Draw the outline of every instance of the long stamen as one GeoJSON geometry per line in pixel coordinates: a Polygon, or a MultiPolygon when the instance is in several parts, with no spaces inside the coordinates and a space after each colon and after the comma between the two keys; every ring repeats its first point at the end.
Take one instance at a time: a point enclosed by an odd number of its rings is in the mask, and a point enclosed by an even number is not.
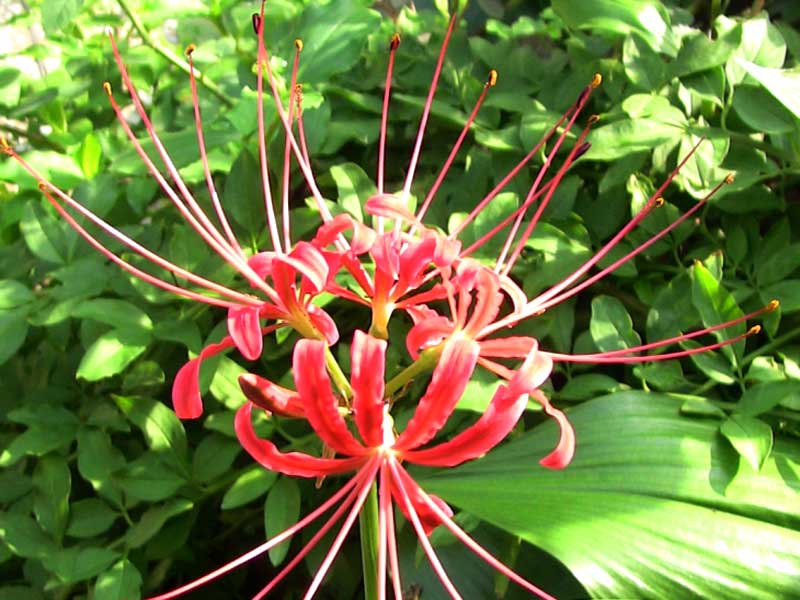
{"type": "MultiPolygon", "coordinates": [[[[290,165],[291,146],[287,138],[284,149],[282,208],[282,219],[284,240],[284,244],[287,251],[291,248],[290,230],[289,203],[290,165]]],[[[289,121],[291,122],[294,115],[295,104],[297,105],[298,117],[300,109],[300,103],[297,99],[297,95],[300,91],[297,85],[297,75],[299,64],[299,59],[303,46],[303,42],[299,38],[295,40],[295,55],[292,69],[289,104],[289,121]]]]}
{"type": "MultiPolygon", "coordinates": [[[[424,107],[413,151],[401,196],[401,204],[405,205],[408,200],[420,153],[423,139],[438,82],[442,69],[448,45],[458,17],[457,13],[452,15],[442,44],[427,98],[424,107]]],[[[398,228],[401,221],[398,220],[398,228]]]]}
{"type": "Polygon", "coordinates": [[[353,487],[349,494],[342,503],[320,529],[286,566],[263,588],[251,599],[254,600],[261,600],[300,563],[303,559],[318,543],[356,500],[361,490],[358,486],[366,481],[371,481],[374,475],[369,476],[370,468],[362,468],[361,472],[354,477],[360,483],[353,487]]]}
{"type": "Polygon", "coordinates": [[[393,457],[389,457],[387,461],[388,465],[392,472],[393,478],[393,483],[396,487],[406,509],[419,540],[434,571],[445,589],[453,599],[461,600],[461,596],[453,584],[442,565],[429,541],[416,511],[410,499],[408,492],[400,475],[396,461],[393,457]]]}
{"type": "MultiPolygon", "coordinates": [[[[268,60],[265,49],[263,47],[264,6],[262,1],[262,9],[257,26],[258,32],[257,99],[258,108],[257,113],[259,144],[259,155],[263,192],[268,226],[274,249],[278,254],[282,255],[283,251],[278,233],[276,218],[270,188],[266,147],[266,138],[263,99],[264,94],[263,89],[264,62],[268,60]]],[[[275,102],[281,102],[277,98],[275,102]]]]}
{"type": "Polygon", "coordinates": [[[212,226],[213,232],[201,225],[193,213],[174,191],[146,153],[123,116],[120,108],[113,95],[110,84],[106,82],[103,87],[119,122],[140,158],[175,206],[192,227],[214,251],[230,264],[255,287],[261,290],[274,301],[277,297],[273,289],[260,278],[234,250],[230,248],[222,237],[212,226]]]}
{"type": "Polygon", "coordinates": [[[294,536],[299,531],[318,518],[344,497],[361,480],[355,476],[319,507],[305,517],[270,540],[217,569],[191,582],[164,594],[152,597],[147,600],[170,600],[200,587],[228,573],[251,560],[263,554],[275,546],[294,536]]]}
{"type": "MultiPolygon", "coordinates": [[[[606,353],[601,353],[577,355],[570,355],[547,352],[541,352],[555,361],[561,362],[584,363],[627,364],[631,364],[669,360],[680,358],[717,349],[734,344],[761,332],[761,325],[755,325],[746,332],[723,341],[691,349],[661,354],[629,357],[616,355],[610,356],[606,353]]],[[[637,350],[632,348],[626,351],[632,352],[637,350]]]]}
{"type": "Polygon", "coordinates": [[[444,526],[456,537],[484,561],[503,575],[527,590],[538,596],[543,600],[555,600],[555,598],[523,578],[496,558],[479,544],[453,521],[430,497],[425,491],[420,488],[419,491],[422,498],[425,503],[439,518],[444,526]]]}
{"type": "Polygon", "coordinates": [[[361,489],[355,502],[343,525],[320,566],[304,596],[304,600],[310,600],[314,595],[320,586],[332,563],[339,551],[347,535],[351,529],[363,505],[370,490],[372,481],[374,480],[378,467],[378,458],[373,460],[369,470],[371,476],[365,477],[361,485],[361,489]]]}
{"type": "Polygon", "coordinates": [[[193,44],[188,46],[185,52],[188,58],[190,83],[199,151],[206,181],[211,200],[220,223],[231,247],[244,259],[244,254],[231,228],[222,208],[218,194],[212,178],[206,150],[201,117],[193,57],[195,48],[193,44]]]}
{"type": "MultiPolygon", "coordinates": [[[[106,248],[73,218],[49,192],[46,184],[42,181],[40,189],[51,204],[66,222],[85,240],[98,251],[121,268],[138,278],[159,288],[186,298],[207,304],[227,308],[233,308],[245,305],[257,306],[261,304],[259,300],[245,296],[202,278],[169,263],[141,247],[142,252],[132,246],[137,244],[131,240],[126,241],[125,237],[121,233],[115,237],[147,258],[149,253],[153,256],[152,262],[174,273],[208,289],[229,297],[232,301],[215,298],[194,292],[162,280],[128,263],[106,248]]],[[[95,216],[89,213],[89,218],[95,216]]]]}
{"type": "MultiPolygon", "coordinates": [[[[449,170],[485,99],[489,89],[495,86],[497,81],[497,71],[492,69],[479,97],[476,102],[456,142],[417,214],[417,219],[421,222],[436,194],[449,170]]],[[[410,231],[413,235],[414,228],[410,231]]]]}
{"type": "MultiPolygon", "coordinates": [[[[379,499],[380,507],[380,529],[382,537],[385,541],[385,545],[388,549],[390,571],[395,600],[403,600],[401,577],[397,552],[397,546],[393,513],[392,508],[390,484],[390,474],[385,460],[381,463],[379,499]]],[[[379,584],[381,589],[385,589],[385,581],[386,559],[384,554],[382,568],[381,564],[381,557],[379,553],[379,568],[382,574],[379,584]]]]}
{"type": "MultiPolygon", "coordinates": [[[[393,71],[396,52],[401,42],[401,38],[398,33],[394,33],[391,38],[389,49],[389,57],[385,82],[379,138],[377,182],[377,194],[384,194],[385,148],[387,131],[388,113],[391,91],[393,71]]],[[[382,223],[382,217],[379,217],[379,223],[382,223]]],[[[378,230],[381,231],[380,225],[378,230]]]]}

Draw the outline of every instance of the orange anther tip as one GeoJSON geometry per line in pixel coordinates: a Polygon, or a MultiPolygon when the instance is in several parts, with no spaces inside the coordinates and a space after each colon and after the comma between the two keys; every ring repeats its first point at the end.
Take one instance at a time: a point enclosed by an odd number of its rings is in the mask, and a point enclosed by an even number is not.
{"type": "Polygon", "coordinates": [[[190,44],[186,47],[185,51],[185,55],[190,56],[196,49],[196,45],[194,44],[190,44]]]}
{"type": "Polygon", "coordinates": [[[489,75],[486,83],[489,87],[493,87],[496,85],[498,77],[498,72],[494,69],[489,70],[489,75]]]}
{"type": "Polygon", "coordinates": [[[724,181],[725,181],[726,184],[732,184],[735,180],[735,175],[731,173],[726,176],[724,181]]]}
{"type": "Polygon", "coordinates": [[[300,38],[296,38],[294,42],[297,52],[301,52],[303,49],[303,42],[300,38]]]}
{"type": "Polygon", "coordinates": [[[665,203],[664,199],[661,197],[657,197],[654,201],[654,205],[657,207],[662,207],[665,203]]]}
{"type": "Polygon", "coordinates": [[[760,333],[762,329],[760,325],[755,325],[749,329],[747,333],[748,336],[752,335],[756,335],[760,333]]]}
{"type": "Polygon", "coordinates": [[[105,92],[108,96],[112,96],[112,91],[111,84],[107,81],[103,83],[103,88],[105,92]]]}
{"type": "Polygon", "coordinates": [[[4,136],[0,136],[0,147],[3,151],[8,152],[12,149],[11,148],[8,142],[4,136]]]}
{"type": "Polygon", "coordinates": [[[600,120],[600,116],[596,114],[594,114],[589,117],[588,122],[589,125],[592,125],[596,123],[600,120]]]}
{"type": "Polygon", "coordinates": [[[39,180],[38,185],[39,190],[44,192],[48,190],[48,186],[49,187],[47,183],[43,181],[40,181],[39,180]]]}
{"type": "Polygon", "coordinates": [[[399,46],[401,42],[401,36],[397,33],[393,33],[391,37],[390,46],[390,50],[396,50],[399,46]]]}
{"type": "Polygon", "coordinates": [[[592,88],[596,88],[600,86],[602,82],[602,75],[599,73],[595,73],[590,84],[592,88]]]}
{"type": "Polygon", "coordinates": [[[299,95],[302,95],[303,91],[303,84],[299,83],[295,84],[295,93],[299,95]]]}
{"type": "Polygon", "coordinates": [[[777,310],[780,306],[780,302],[776,299],[772,299],[768,304],[766,308],[770,312],[777,310]]]}

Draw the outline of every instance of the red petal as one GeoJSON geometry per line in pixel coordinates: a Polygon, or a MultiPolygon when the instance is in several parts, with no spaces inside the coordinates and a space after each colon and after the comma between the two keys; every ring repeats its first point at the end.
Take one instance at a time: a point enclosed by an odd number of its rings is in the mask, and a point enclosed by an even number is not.
{"type": "Polygon", "coordinates": [[[239,385],[247,399],[269,412],[288,417],[299,418],[305,418],[305,412],[299,396],[296,392],[283,387],[252,373],[245,373],[238,378],[239,385]]]}
{"type": "Polygon", "coordinates": [[[355,438],[349,430],[345,421],[339,411],[338,401],[332,392],[330,380],[327,373],[325,359],[326,343],[316,340],[303,339],[296,343],[293,358],[293,372],[298,392],[306,412],[306,418],[324,443],[338,453],[351,456],[361,456],[367,451],[355,438]]]}
{"type": "Polygon", "coordinates": [[[263,347],[263,338],[260,324],[259,307],[242,306],[229,309],[227,323],[229,333],[240,353],[248,360],[255,360],[260,357],[263,347]]]}
{"type": "Polygon", "coordinates": [[[333,345],[339,340],[339,334],[336,325],[332,318],[321,308],[310,303],[307,307],[307,313],[309,318],[316,330],[322,334],[328,345],[333,345]]]}
{"type": "Polygon", "coordinates": [[[453,323],[447,318],[443,316],[429,314],[426,319],[413,326],[407,335],[406,342],[407,349],[411,357],[416,360],[419,354],[419,350],[429,346],[437,345],[445,338],[453,333],[454,329],[453,323]]]}
{"type": "Polygon", "coordinates": [[[364,208],[367,213],[374,216],[380,216],[396,220],[400,220],[424,229],[424,226],[419,222],[414,214],[409,211],[407,207],[403,205],[398,197],[390,194],[379,194],[369,198],[366,202],[364,208]]]}
{"type": "Polygon", "coordinates": [[[481,351],[481,357],[504,358],[522,358],[526,357],[537,343],[536,339],[531,337],[517,336],[501,338],[480,341],[481,351]]]}
{"type": "Polygon", "coordinates": [[[350,229],[353,231],[352,238],[350,244],[350,251],[356,255],[362,254],[368,251],[374,242],[376,234],[375,231],[352,218],[349,214],[340,214],[330,221],[319,227],[315,236],[312,242],[315,246],[322,248],[327,247],[335,242],[340,234],[350,229]]]}
{"type": "Polygon", "coordinates": [[[463,337],[451,339],[446,343],[438,364],[434,370],[429,386],[419,402],[414,415],[403,432],[396,441],[395,448],[399,450],[405,450],[418,447],[432,439],[445,423],[457,404],[472,374],[478,357],[479,349],[477,342],[463,337]]]}
{"type": "Polygon", "coordinates": [[[449,441],[425,450],[404,452],[402,457],[412,463],[434,466],[442,466],[451,467],[482,456],[506,437],[521,417],[527,404],[528,395],[546,380],[552,369],[552,361],[546,356],[534,349],[507,386],[501,385],[495,393],[487,409],[477,422],[449,441]]]}
{"type": "Polygon", "coordinates": [[[262,279],[266,279],[271,273],[273,259],[276,257],[276,253],[271,251],[263,252],[253,255],[248,261],[248,266],[254,270],[262,279]]]}
{"type": "Polygon", "coordinates": [[[247,401],[237,412],[235,419],[235,431],[242,446],[255,460],[268,469],[292,476],[313,478],[339,474],[356,470],[367,460],[362,457],[343,459],[328,459],[315,457],[299,452],[281,453],[271,441],[259,438],[252,427],[251,414],[253,404],[247,401]]]}
{"type": "Polygon", "coordinates": [[[353,391],[353,399],[354,419],[361,437],[367,447],[377,447],[382,443],[383,437],[382,431],[384,403],[384,384],[386,341],[375,338],[356,329],[351,348],[351,384],[353,391]]]}
{"type": "MultiPolygon", "coordinates": [[[[425,501],[419,486],[401,465],[396,463],[398,478],[392,477],[392,495],[406,518],[411,520],[397,487],[403,486],[419,519],[425,532],[428,536],[442,523],[442,519],[433,511],[425,501]]],[[[453,512],[443,500],[432,494],[426,494],[448,517],[453,517],[453,512]]]]}
{"type": "Polygon", "coordinates": [[[559,426],[560,430],[560,437],[559,442],[554,450],[548,455],[539,461],[542,466],[553,469],[561,469],[567,467],[574,456],[576,443],[574,431],[565,414],[551,405],[545,395],[537,389],[531,394],[543,407],[546,413],[555,419],[559,426]]]}
{"type": "Polygon", "coordinates": [[[477,336],[483,328],[493,322],[498,313],[504,297],[499,293],[500,285],[497,275],[485,268],[481,268],[478,272],[475,281],[475,287],[477,295],[472,312],[465,330],[465,334],[471,337],[477,336]]]}
{"type": "Polygon", "coordinates": [[[436,248],[435,240],[431,238],[426,238],[420,241],[412,243],[404,249],[400,256],[398,279],[393,295],[394,298],[398,298],[408,290],[413,289],[420,286],[423,282],[420,277],[425,268],[433,262],[434,255],[436,248]]]}
{"type": "Polygon", "coordinates": [[[315,246],[308,242],[300,241],[295,247],[289,255],[280,256],[273,259],[291,267],[312,285],[313,291],[317,294],[323,290],[328,276],[328,264],[323,255],[315,246]]]}
{"type": "Polygon", "coordinates": [[[210,345],[203,349],[197,357],[187,362],[178,372],[173,382],[172,393],[172,400],[175,413],[180,419],[194,419],[202,416],[203,408],[199,386],[199,374],[202,361],[234,346],[234,342],[231,337],[227,337],[218,343],[210,345]]]}

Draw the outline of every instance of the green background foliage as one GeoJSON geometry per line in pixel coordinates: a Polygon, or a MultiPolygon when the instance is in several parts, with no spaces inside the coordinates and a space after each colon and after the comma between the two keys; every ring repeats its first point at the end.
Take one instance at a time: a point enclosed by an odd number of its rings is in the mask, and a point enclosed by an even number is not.
{"type": "MultiPolygon", "coordinates": [[[[578,449],[574,465],[556,474],[536,465],[555,440],[554,428],[532,409],[509,444],[473,464],[443,472],[416,471],[426,487],[454,505],[461,524],[525,575],[558,597],[793,597],[800,581],[800,344],[800,195],[800,57],[799,11],[793,2],[660,2],[652,0],[470,1],[447,57],[413,193],[425,195],[493,67],[501,73],[427,219],[446,231],[504,176],[571,103],[596,71],[605,78],[589,106],[601,119],[590,134],[591,150],[569,172],[512,274],[531,295],[562,279],[622,227],[697,141],[706,138],[663,194],[665,203],[600,264],[608,265],[692,206],[731,172],[737,177],[692,219],[590,290],[519,327],[556,352],[588,352],[624,348],[737,317],[778,298],[782,308],[762,318],[763,332],[731,347],[685,359],[627,367],[563,366],[545,390],[576,424],[578,449]]],[[[233,353],[208,362],[201,375],[207,410],[201,421],[181,423],[169,408],[170,382],[183,362],[223,335],[220,312],[172,297],[119,271],[83,242],[47,205],[32,179],[8,158],[0,168],[0,598],[135,599],[195,577],[260,543],[331,494],[337,482],[293,481],[253,465],[233,436],[232,413],[244,400],[236,380],[246,369],[288,383],[290,346],[267,339],[259,364],[247,364],[233,353]]],[[[248,0],[47,0],[7,15],[3,31],[34,32],[36,43],[0,56],[0,133],[56,184],[132,237],[188,269],[230,285],[235,279],[165,201],[115,120],[101,84],[108,79],[123,107],[129,105],[103,29],[113,27],[131,74],[182,176],[207,203],[182,48],[194,42],[206,139],[216,183],[237,235],[247,248],[266,248],[256,151],[255,40],[249,20],[258,3],[248,0]]],[[[397,61],[389,131],[387,189],[399,189],[447,16],[444,0],[415,13],[399,2],[269,0],[266,33],[273,65],[285,87],[295,37],[303,39],[304,120],[314,167],[332,210],[363,218],[362,204],[372,190],[387,42],[395,30],[404,35],[397,61]]],[[[520,596],[447,534],[436,531],[432,540],[465,597],[520,596]]],[[[207,592],[250,597],[301,540],[295,540],[207,592]]],[[[523,200],[542,154],[462,236],[466,243],[479,237],[523,200]]],[[[399,531],[407,584],[420,584],[425,599],[444,597],[406,526],[399,531]]],[[[327,582],[337,598],[360,597],[358,543],[350,540],[327,582]]],[[[293,172],[293,235],[298,239],[319,223],[301,179],[293,172]]],[[[258,434],[301,448],[313,448],[313,436],[289,421],[262,419],[258,434]]],[[[468,388],[453,428],[484,407],[496,383],[478,375],[468,388]]],[[[298,598],[323,553],[315,549],[277,597],[298,598]]],[[[350,306],[328,305],[346,341],[364,317],[350,306]]],[[[270,156],[284,154],[275,109],[266,102],[270,156]]],[[[409,362],[404,350],[395,350],[388,363],[398,370],[409,362]]],[[[401,340],[409,323],[392,322],[392,338],[401,340]]],[[[489,244],[477,258],[489,261],[500,249],[489,244]]],[[[138,136],[147,137],[131,110],[125,111],[138,136]]],[[[719,340],[744,332],[745,325],[718,333],[719,340]]],[[[109,244],[129,261],[142,265],[117,243],[109,244]]]]}

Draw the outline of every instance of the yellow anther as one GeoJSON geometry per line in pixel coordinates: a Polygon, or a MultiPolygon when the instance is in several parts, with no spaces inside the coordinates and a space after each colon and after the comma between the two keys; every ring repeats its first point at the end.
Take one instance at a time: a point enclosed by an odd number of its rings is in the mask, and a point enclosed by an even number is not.
{"type": "Polygon", "coordinates": [[[767,308],[766,306],[767,311],[772,312],[776,310],[780,307],[780,303],[778,299],[773,299],[768,303],[767,308]]]}
{"type": "Polygon", "coordinates": [[[591,125],[595,124],[600,120],[600,116],[596,114],[594,114],[590,116],[588,120],[588,124],[591,125]]]}
{"type": "Polygon", "coordinates": [[[602,75],[599,73],[595,73],[590,84],[592,88],[596,88],[600,86],[602,82],[602,75]]]}
{"type": "Polygon", "coordinates": [[[0,150],[4,152],[9,153],[13,150],[4,136],[0,136],[0,150]]]}
{"type": "Polygon", "coordinates": [[[391,37],[390,46],[390,50],[396,50],[399,46],[401,42],[401,38],[399,34],[397,33],[393,33],[391,37]]]}
{"type": "Polygon", "coordinates": [[[303,42],[300,38],[296,38],[294,42],[295,46],[297,52],[301,52],[303,49],[303,42]]]}
{"type": "Polygon", "coordinates": [[[493,87],[496,85],[498,77],[498,72],[494,69],[490,69],[488,79],[486,83],[489,87],[493,87]]]}
{"type": "Polygon", "coordinates": [[[103,88],[105,92],[108,96],[112,96],[112,91],[111,84],[107,81],[103,83],[103,88]]]}
{"type": "Polygon", "coordinates": [[[194,44],[190,44],[185,48],[185,53],[187,56],[191,56],[191,55],[196,49],[196,45],[194,44]]]}
{"type": "Polygon", "coordinates": [[[749,329],[746,334],[747,336],[756,335],[760,333],[762,329],[760,325],[755,325],[749,329]]]}
{"type": "Polygon", "coordinates": [[[733,173],[726,175],[724,182],[727,184],[732,184],[735,180],[735,176],[733,173]]]}
{"type": "Polygon", "coordinates": [[[38,181],[38,186],[39,190],[43,192],[47,192],[49,188],[49,187],[47,183],[43,181],[38,181]]]}
{"type": "Polygon", "coordinates": [[[655,208],[656,207],[662,207],[665,203],[664,199],[661,197],[657,197],[654,201],[655,208]]]}

